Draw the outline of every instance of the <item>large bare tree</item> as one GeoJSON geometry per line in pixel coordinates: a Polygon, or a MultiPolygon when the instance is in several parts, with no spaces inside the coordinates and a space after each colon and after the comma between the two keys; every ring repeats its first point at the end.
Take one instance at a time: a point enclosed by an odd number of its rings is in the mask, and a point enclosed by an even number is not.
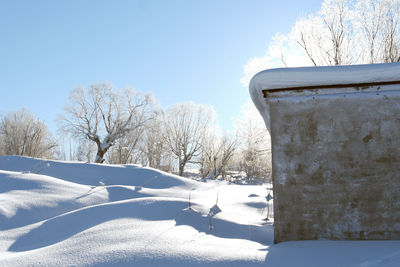
{"type": "Polygon", "coordinates": [[[244,67],[244,75],[240,80],[247,87],[251,78],[258,72],[267,68],[304,66],[311,65],[317,66],[330,65],[343,65],[390,62],[400,62],[400,0],[324,0],[319,11],[298,19],[288,34],[277,33],[272,39],[265,55],[260,57],[251,58],[244,67]]]}
{"type": "Polygon", "coordinates": [[[26,109],[22,109],[22,110],[10,112],[0,120],[0,148],[3,154],[12,155],[21,155],[35,157],[53,158],[57,145],[47,127],[44,123],[37,119],[26,109]]]}
{"type": "Polygon", "coordinates": [[[317,14],[312,14],[305,18],[298,20],[290,35],[294,35],[294,39],[301,46],[313,65],[345,65],[361,63],[396,62],[400,61],[400,0],[359,0],[355,1],[343,0],[325,0],[320,10],[317,14]]]}
{"type": "Polygon", "coordinates": [[[153,101],[153,97],[147,94],[143,94],[132,89],[115,90],[111,84],[96,84],[90,86],[88,89],[81,87],[71,91],[68,104],[65,108],[65,114],[61,115],[60,119],[63,130],[70,133],[74,136],[80,138],[85,138],[95,143],[97,147],[97,152],[95,162],[100,163],[104,163],[106,152],[114,145],[116,141],[124,137],[129,133],[134,132],[140,132],[146,122],[151,119],[150,112],[153,101]]]}
{"type": "Polygon", "coordinates": [[[314,65],[341,65],[352,64],[356,62],[359,55],[355,52],[355,45],[353,35],[353,25],[351,21],[354,14],[349,8],[346,0],[325,0],[321,9],[317,15],[311,15],[304,19],[299,20],[295,26],[295,31],[297,42],[304,50],[314,65]]]}

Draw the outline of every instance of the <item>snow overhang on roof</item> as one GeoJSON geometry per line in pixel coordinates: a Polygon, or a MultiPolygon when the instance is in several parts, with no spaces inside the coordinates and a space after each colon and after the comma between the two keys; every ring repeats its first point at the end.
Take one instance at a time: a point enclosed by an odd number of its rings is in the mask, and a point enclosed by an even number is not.
{"type": "Polygon", "coordinates": [[[267,128],[269,131],[269,103],[265,99],[269,93],[273,92],[293,90],[301,90],[321,88],[336,88],[379,85],[392,84],[400,83],[400,63],[387,63],[383,64],[371,64],[361,65],[339,66],[303,67],[295,68],[281,68],[264,70],[256,74],[251,80],[249,86],[250,93],[252,100],[263,117],[267,128]]]}

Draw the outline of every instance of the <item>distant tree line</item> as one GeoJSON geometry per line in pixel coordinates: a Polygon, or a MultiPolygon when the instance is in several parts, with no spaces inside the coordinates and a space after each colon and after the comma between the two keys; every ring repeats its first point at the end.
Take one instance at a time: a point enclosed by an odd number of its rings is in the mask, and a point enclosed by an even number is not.
{"type": "Polygon", "coordinates": [[[201,176],[207,178],[227,177],[241,174],[245,177],[252,179],[258,178],[263,179],[270,177],[270,161],[269,136],[260,115],[250,103],[242,110],[242,114],[236,121],[236,130],[231,133],[223,132],[217,124],[216,114],[212,106],[190,102],[177,104],[164,108],[159,107],[151,94],[146,94],[130,89],[117,90],[110,84],[95,84],[87,88],[81,87],[71,91],[63,113],[59,115],[60,136],[58,144],[43,122],[37,119],[25,109],[7,114],[0,119],[0,154],[15,155],[114,164],[139,164],[178,174],[183,176],[188,168],[198,169],[201,176]],[[62,144],[65,139],[69,140],[70,146],[68,155],[68,145],[62,144]]]}

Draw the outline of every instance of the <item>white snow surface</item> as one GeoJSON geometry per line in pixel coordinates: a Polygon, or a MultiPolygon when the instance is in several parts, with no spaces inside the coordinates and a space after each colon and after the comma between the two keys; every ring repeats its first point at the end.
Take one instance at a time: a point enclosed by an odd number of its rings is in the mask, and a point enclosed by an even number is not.
{"type": "Polygon", "coordinates": [[[204,266],[254,266],[258,265],[277,266],[400,266],[400,241],[308,241],[273,244],[273,220],[265,224],[263,220],[267,213],[265,196],[269,193],[269,185],[234,185],[219,181],[203,183],[183,178],[152,169],[131,165],[107,165],[43,160],[16,156],[1,156],[0,161],[0,266],[204,266]],[[209,213],[217,206],[220,211],[213,213],[211,231],[209,213]],[[189,192],[191,196],[191,209],[187,209],[189,192]]]}
{"type": "Polygon", "coordinates": [[[263,117],[268,131],[270,128],[269,104],[265,101],[262,90],[296,87],[315,86],[323,85],[340,84],[363,83],[377,82],[396,81],[400,80],[400,63],[385,63],[383,64],[371,64],[344,66],[329,66],[307,67],[285,68],[267,69],[256,74],[250,81],[249,88],[251,98],[263,117]]]}

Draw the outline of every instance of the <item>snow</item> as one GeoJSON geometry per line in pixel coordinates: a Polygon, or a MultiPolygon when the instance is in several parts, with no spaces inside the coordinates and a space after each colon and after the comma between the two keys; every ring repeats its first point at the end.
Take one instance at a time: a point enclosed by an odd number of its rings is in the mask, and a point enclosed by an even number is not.
{"type": "Polygon", "coordinates": [[[267,69],[256,74],[250,81],[249,87],[251,98],[263,117],[268,130],[270,130],[269,103],[264,100],[263,90],[295,87],[314,86],[338,84],[347,84],[377,82],[400,81],[400,63],[386,63],[384,64],[371,64],[344,66],[326,66],[310,67],[288,68],[267,69]]]}
{"type": "MultiPolygon", "coordinates": [[[[210,181],[205,183],[183,178],[156,170],[132,165],[107,165],[43,160],[24,157],[4,156],[0,158],[0,266],[190,266],[255,266],[259,265],[280,266],[398,266],[400,262],[400,241],[318,241],[286,242],[273,245],[273,219],[265,224],[263,220],[267,215],[266,196],[270,193],[269,185],[233,185],[226,182],[210,181]],[[189,191],[191,199],[191,209],[188,208],[189,191]],[[212,227],[210,227],[210,210],[212,214],[212,227]],[[105,186],[98,186],[101,180],[105,186]]],[[[269,216],[273,218],[272,210],[269,216]]]]}

